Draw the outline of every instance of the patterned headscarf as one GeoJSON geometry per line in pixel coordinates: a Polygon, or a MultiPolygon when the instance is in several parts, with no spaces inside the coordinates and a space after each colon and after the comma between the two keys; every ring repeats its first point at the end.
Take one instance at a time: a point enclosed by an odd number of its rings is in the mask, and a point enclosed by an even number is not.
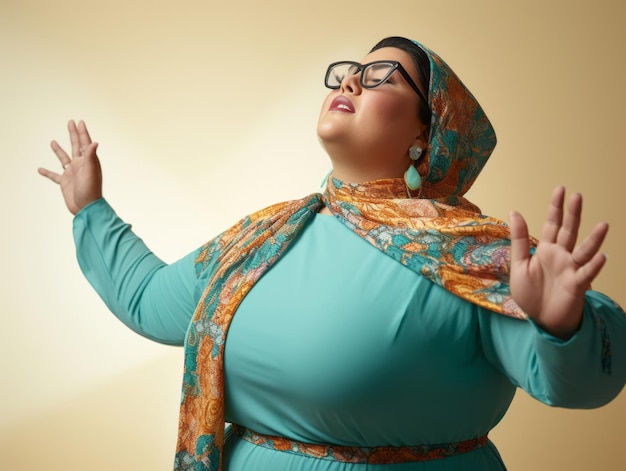
{"type": "Polygon", "coordinates": [[[224,393],[224,348],[228,327],[241,301],[261,276],[278,260],[317,212],[326,205],[337,218],[355,233],[392,258],[464,299],[498,313],[523,318],[523,314],[511,298],[508,284],[510,243],[507,225],[501,221],[481,215],[477,207],[463,197],[486,162],[496,142],[494,131],[478,103],[450,68],[435,54],[418,44],[427,54],[430,60],[431,74],[428,97],[432,115],[430,139],[427,151],[418,169],[424,180],[420,199],[408,199],[403,179],[391,179],[357,184],[345,183],[331,177],[324,195],[313,194],[299,200],[276,204],[246,217],[203,247],[196,260],[197,273],[213,270],[189,327],[185,344],[185,366],[175,470],[221,470],[225,420],[224,393]]]}
{"type": "Polygon", "coordinates": [[[430,64],[430,76],[428,96],[428,102],[431,112],[430,135],[428,146],[418,166],[418,172],[424,176],[423,190],[431,197],[446,197],[463,196],[469,189],[486,163],[496,144],[495,132],[479,103],[447,64],[436,54],[417,42],[412,41],[427,54],[430,64]]]}

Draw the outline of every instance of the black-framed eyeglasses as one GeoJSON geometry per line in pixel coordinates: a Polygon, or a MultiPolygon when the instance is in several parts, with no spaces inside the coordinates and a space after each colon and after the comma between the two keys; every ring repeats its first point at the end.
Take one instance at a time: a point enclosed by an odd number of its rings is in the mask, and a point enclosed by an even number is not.
{"type": "Polygon", "coordinates": [[[325,86],[330,89],[339,89],[343,80],[352,75],[360,73],[360,83],[362,87],[369,89],[375,88],[384,83],[388,80],[395,70],[398,70],[404,78],[428,107],[428,101],[408,73],[400,63],[396,61],[376,61],[365,64],[361,64],[353,61],[339,61],[330,64],[327,69],[325,77],[325,86]]]}

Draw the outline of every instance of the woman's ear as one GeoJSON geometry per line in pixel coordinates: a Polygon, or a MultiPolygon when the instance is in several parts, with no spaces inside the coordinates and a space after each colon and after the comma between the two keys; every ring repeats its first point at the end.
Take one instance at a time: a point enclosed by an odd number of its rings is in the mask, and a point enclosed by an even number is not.
{"type": "Polygon", "coordinates": [[[416,132],[416,136],[413,145],[422,147],[424,150],[428,144],[429,136],[429,127],[425,124],[421,122],[418,122],[416,132]]]}

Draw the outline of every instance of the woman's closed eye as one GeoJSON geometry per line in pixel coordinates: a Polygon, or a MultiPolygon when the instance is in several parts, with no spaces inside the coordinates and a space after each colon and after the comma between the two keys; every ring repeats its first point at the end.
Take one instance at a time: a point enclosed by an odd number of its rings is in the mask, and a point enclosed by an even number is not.
{"type": "Polygon", "coordinates": [[[346,75],[344,74],[339,74],[335,73],[334,72],[333,77],[336,82],[337,83],[341,84],[346,77],[346,75]]]}

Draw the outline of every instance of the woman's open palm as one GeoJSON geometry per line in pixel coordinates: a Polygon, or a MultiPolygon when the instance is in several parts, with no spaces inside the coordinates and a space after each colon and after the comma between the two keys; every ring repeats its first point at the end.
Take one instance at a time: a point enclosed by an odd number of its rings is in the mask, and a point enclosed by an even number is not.
{"type": "Polygon", "coordinates": [[[598,223],[587,237],[577,246],[577,242],[582,210],[582,198],[580,194],[572,194],[564,211],[565,190],[562,186],[553,191],[547,218],[543,228],[542,236],[534,253],[530,255],[527,224],[521,214],[513,211],[510,216],[510,225],[512,245],[510,286],[513,298],[523,311],[529,315],[539,326],[552,335],[565,339],[574,334],[580,324],[584,306],[585,292],[601,270],[606,260],[605,255],[599,251],[608,231],[608,223],[598,223]]]}

